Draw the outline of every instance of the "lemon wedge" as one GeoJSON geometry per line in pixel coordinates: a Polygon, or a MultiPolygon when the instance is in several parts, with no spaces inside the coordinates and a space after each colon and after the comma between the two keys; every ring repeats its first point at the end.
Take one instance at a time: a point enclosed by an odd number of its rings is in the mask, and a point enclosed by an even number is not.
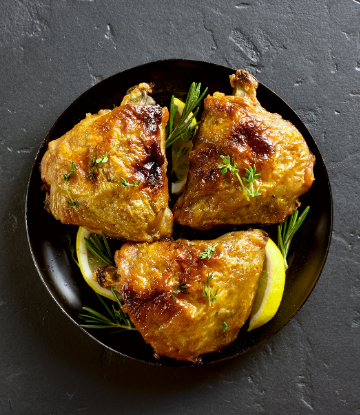
{"type": "Polygon", "coordinates": [[[107,289],[100,286],[98,282],[93,279],[93,272],[96,268],[100,268],[105,266],[106,264],[101,261],[96,257],[87,249],[84,237],[89,238],[91,232],[84,228],[80,226],[77,233],[76,242],[76,251],[79,265],[82,275],[84,279],[91,288],[97,293],[114,301],[116,301],[110,289],[107,289]]]}
{"type": "Polygon", "coordinates": [[[282,299],[285,283],[285,268],[283,256],[275,243],[269,238],[265,250],[265,259],[262,273],[260,277],[259,284],[257,292],[251,314],[248,331],[255,329],[263,325],[273,318],[279,307],[282,299]]]}
{"type": "MultiPolygon", "coordinates": [[[[173,170],[178,180],[176,183],[172,183],[171,192],[174,194],[178,194],[182,192],[185,186],[187,180],[187,176],[189,169],[189,154],[192,149],[192,140],[186,141],[191,138],[184,134],[185,141],[181,139],[177,140],[172,146],[172,160],[173,170]]],[[[177,98],[174,98],[174,103],[177,107],[177,111],[174,118],[174,127],[178,124],[182,115],[185,105],[185,103],[177,98]]],[[[192,121],[192,125],[195,126],[196,122],[195,117],[192,121]]],[[[189,118],[194,114],[190,113],[189,118]]]]}

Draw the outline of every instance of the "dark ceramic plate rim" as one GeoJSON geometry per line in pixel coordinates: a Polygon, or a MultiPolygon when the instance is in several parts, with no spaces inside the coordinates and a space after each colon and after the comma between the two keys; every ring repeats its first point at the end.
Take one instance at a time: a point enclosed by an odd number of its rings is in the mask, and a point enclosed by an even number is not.
{"type": "MultiPolygon", "coordinates": [[[[65,315],[85,333],[90,337],[103,346],[112,351],[135,360],[157,365],[178,366],[188,365],[190,363],[184,362],[176,362],[170,359],[164,361],[162,357],[160,363],[128,355],[104,343],[88,331],[81,327],[76,319],[72,317],[62,304],[57,297],[59,293],[45,276],[46,272],[42,270],[35,253],[36,249],[30,230],[29,219],[29,212],[30,208],[29,203],[32,179],[34,179],[34,175],[39,175],[38,169],[40,158],[44,152],[54,131],[68,113],[72,111],[82,99],[95,90],[101,91],[102,85],[120,76],[125,77],[134,71],[145,70],[153,66],[160,65],[168,66],[174,65],[178,67],[190,65],[209,67],[220,70],[231,71],[235,71],[230,68],[204,61],[199,61],[170,59],[152,62],[132,68],[114,75],[102,81],[89,89],[80,96],[62,113],[53,126],[42,143],[37,153],[31,172],[28,183],[25,206],[25,217],[27,236],[31,254],[37,271],[42,281],[49,293],[65,315]]],[[[330,246],[333,223],[333,207],[331,189],[330,183],[325,165],[315,141],[304,124],[288,104],[275,93],[259,82],[259,87],[265,92],[279,101],[283,107],[292,113],[293,117],[292,121],[295,125],[306,136],[307,143],[310,137],[311,143],[312,151],[316,153],[317,165],[321,164],[321,168],[325,178],[329,197],[328,220],[326,244],[324,246],[317,274],[303,299],[302,303],[293,310],[292,314],[285,322],[266,334],[259,340],[245,349],[229,355],[222,356],[223,350],[218,354],[219,357],[204,363],[212,363],[224,361],[247,352],[267,340],[274,335],[293,318],[304,304],[314,288],[320,276],[326,260],[330,246]]],[[[139,82],[144,81],[140,78],[139,82]]]]}

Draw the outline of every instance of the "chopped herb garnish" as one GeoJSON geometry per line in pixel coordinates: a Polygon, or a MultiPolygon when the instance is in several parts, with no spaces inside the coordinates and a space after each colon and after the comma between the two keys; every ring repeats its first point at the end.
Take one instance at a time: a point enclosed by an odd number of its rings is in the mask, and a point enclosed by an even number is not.
{"type": "Polygon", "coordinates": [[[203,253],[200,254],[200,258],[203,259],[210,259],[212,255],[213,251],[214,253],[218,244],[217,242],[215,245],[209,248],[206,248],[203,253]]]}
{"type": "Polygon", "coordinates": [[[245,188],[249,195],[253,197],[257,197],[261,195],[260,191],[259,193],[260,187],[258,187],[256,191],[253,186],[254,182],[261,174],[255,174],[256,170],[256,168],[255,163],[253,167],[249,167],[249,169],[245,168],[246,172],[246,174],[244,178],[243,179],[248,186],[250,186],[250,188],[245,188]]]}
{"type": "Polygon", "coordinates": [[[121,182],[124,187],[130,187],[128,186],[135,187],[136,187],[140,185],[141,182],[140,179],[138,183],[136,183],[134,179],[133,182],[133,184],[129,183],[129,181],[125,179],[122,176],[121,178],[121,182]]]}
{"type": "Polygon", "coordinates": [[[175,303],[176,301],[176,295],[180,293],[183,294],[191,294],[185,290],[187,290],[191,287],[187,286],[186,287],[186,282],[179,284],[175,290],[175,291],[172,292],[172,296],[173,296],[175,303]]]}
{"type": "Polygon", "coordinates": [[[284,223],[278,225],[278,237],[277,242],[280,249],[284,258],[285,265],[285,269],[289,268],[288,267],[287,260],[288,251],[289,253],[290,244],[296,232],[300,227],[305,219],[310,209],[309,205],[304,210],[298,218],[298,211],[295,212],[290,216],[286,218],[284,223]]]}
{"type": "Polygon", "coordinates": [[[229,172],[235,174],[239,181],[245,194],[246,199],[249,201],[249,195],[253,197],[257,197],[261,195],[260,191],[260,186],[255,190],[253,186],[255,180],[262,174],[255,174],[256,170],[256,166],[249,167],[249,169],[245,169],[246,173],[245,177],[241,178],[239,174],[238,175],[239,171],[236,167],[239,165],[235,162],[232,166],[230,159],[230,156],[221,155],[220,157],[224,164],[216,163],[216,166],[221,169],[221,173],[225,175],[229,169],[229,172]],[[250,187],[248,189],[244,184],[244,182],[250,187]]]}
{"type": "Polygon", "coordinates": [[[212,306],[217,299],[216,296],[218,294],[219,286],[217,288],[215,292],[213,292],[211,288],[209,286],[210,281],[213,279],[214,272],[211,272],[208,276],[206,281],[202,289],[204,295],[208,300],[210,305],[212,306]]]}
{"type": "Polygon", "coordinates": [[[166,147],[170,146],[180,139],[180,138],[185,141],[189,141],[196,130],[198,124],[192,125],[193,120],[196,116],[199,110],[198,106],[206,93],[207,87],[200,96],[200,93],[201,84],[192,83],[188,93],[183,111],[179,122],[174,128],[174,119],[177,112],[177,107],[174,103],[174,95],[171,99],[169,121],[166,133],[166,147]]]}
{"type": "Polygon", "coordinates": [[[94,169],[96,162],[96,158],[95,156],[92,160],[90,167],[90,172],[87,177],[90,177],[93,182],[95,179],[95,174],[94,169]]]}
{"type": "Polygon", "coordinates": [[[221,327],[222,331],[225,332],[227,331],[228,326],[226,322],[223,322],[222,326],[221,327]]]}
{"type": "Polygon", "coordinates": [[[115,142],[112,146],[111,150],[107,153],[106,153],[102,156],[96,159],[95,163],[98,164],[99,167],[102,167],[102,164],[107,162],[109,158],[108,159],[109,154],[115,146],[116,145],[115,142]]]}
{"type": "Polygon", "coordinates": [[[71,169],[69,173],[63,175],[63,178],[65,182],[65,187],[68,195],[70,199],[71,200],[66,202],[70,205],[70,206],[75,207],[79,206],[79,203],[74,201],[69,191],[68,186],[68,182],[71,178],[73,173],[75,173],[76,169],[76,165],[74,161],[72,161],[71,164],[71,169]]]}

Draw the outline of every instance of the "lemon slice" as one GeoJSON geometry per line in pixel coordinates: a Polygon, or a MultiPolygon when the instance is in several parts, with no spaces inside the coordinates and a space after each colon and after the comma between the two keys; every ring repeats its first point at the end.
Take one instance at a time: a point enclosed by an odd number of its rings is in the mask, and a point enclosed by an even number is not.
{"type": "MultiPolygon", "coordinates": [[[[173,170],[178,180],[178,182],[172,183],[171,192],[174,194],[178,194],[182,192],[185,186],[187,180],[187,176],[189,169],[189,154],[192,149],[193,145],[191,140],[186,142],[190,137],[184,134],[185,141],[180,139],[175,142],[172,146],[172,160],[173,170]]],[[[174,118],[174,127],[178,124],[182,115],[185,105],[185,103],[177,98],[174,98],[174,103],[177,107],[177,111],[174,118]]],[[[192,121],[192,125],[195,126],[196,122],[195,117],[192,121]]],[[[191,117],[193,113],[190,113],[189,117],[191,117]]]]}
{"type": "Polygon", "coordinates": [[[89,286],[97,293],[114,301],[116,301],[110,289],[107,289],[100,286],[98,282],[93,279],[93,272],[96,268],[100,268],[105,266],[106,264],[101,261],[96,257],[87,249],[84,238],[89,238],[91,232],[86,229],[80,226],[77,233],[76,242],[76,250],[79,266],[83,277],[89,286]]]}
{"type": "Polygon", "coordinates": [[[285,268],[283,256],[275,243],[269,238],[265,250],[265,258],[263,270],[259,281],[259,285],[250,317],[248,332],[263,325],[273,318],[279,307],[282,299],[285,283],[285,268]]]}

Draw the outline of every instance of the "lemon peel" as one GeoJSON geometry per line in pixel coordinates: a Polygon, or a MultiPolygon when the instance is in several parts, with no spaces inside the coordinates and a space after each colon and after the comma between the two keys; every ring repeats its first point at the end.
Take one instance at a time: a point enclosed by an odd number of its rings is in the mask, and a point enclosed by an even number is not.
{"type": "Polygon", "coordinates": [[[265,250],[265,259],[262,273],[260,277],[259,284],[253,307],[251,312],[248,331],[255,329],[265,324],[274,317],[280,305],[282,299],[285,283],[285,269],[284,260],[280,250],[274,242],[269,237],[265,250]]]}

